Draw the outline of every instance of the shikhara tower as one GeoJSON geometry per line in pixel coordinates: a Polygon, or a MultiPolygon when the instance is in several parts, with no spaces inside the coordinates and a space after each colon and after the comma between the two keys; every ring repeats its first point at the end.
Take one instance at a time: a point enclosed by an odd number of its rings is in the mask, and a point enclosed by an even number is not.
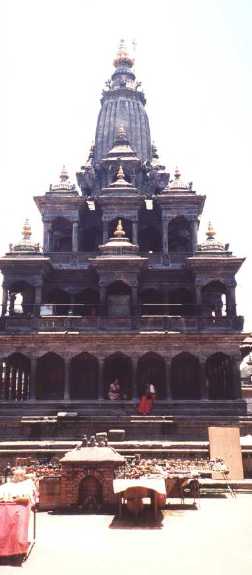
{"type": "MultiPolygon", "coordinates": [[[[192,184],[186,184],[177,168],[173,179],[160,161],[156,148],[151,142],[149,122],[145,107],[145,97],[134,73],[133,61],[122,42],[114,63],[114,71],[103,92],[95,139],[86,163],[77,174],[78,189],[69,179],[66,169],[62,169],[58,183],[51,185],[46,195],[34,197],[41,214],[44,228],[42,249],[32,243],[29,222],[24,225],[22,241],[1,258],[1,269],[4,277],[0,342],[0,408],[19,425],[20,414],[56,415],[58,411],[74,411],[82,417],[86,414],[99,415],[133,414],[139,397],[148,383],[155,383],[157,394],[154,412],[169,416],[188,416],[239,414],[243,409],[239,372],[241,334],[243,319],[236,314],[235,275],[244,260],[232,255],[228,248],[216,240],[213,228],[209,225],[205,243],[198,245],[198,228],[205,197],[196,193],[192,184]],[[120,381],[121,400],[108,401],[108,386],[116,378],[120,381]]],[[[81,434],[85,426],[80,418],[75,432],[81,434]]]]}

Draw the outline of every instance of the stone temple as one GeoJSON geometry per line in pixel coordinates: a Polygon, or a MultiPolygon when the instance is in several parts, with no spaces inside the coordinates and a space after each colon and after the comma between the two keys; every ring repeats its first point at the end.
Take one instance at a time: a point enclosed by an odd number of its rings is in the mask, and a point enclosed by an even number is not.
{"type": "Polygon", "coordinates": [[[78,188],[69,179],[67,171],[63,167],[58,183],[52,184],[47,192],[34,198],[43,220],[43,248],[32,242],[29,221],[25,222],[22,239],[18,245],[10,245],[9,252],[0,259],[3,282],[2,314],[0,325],[0,390],[1,436],[10,437],[15,434],[28,438],[34,431],[33,423],[46,416],[49,424],[40,429],[41,436],[78,436],[89,429],[90,421],[103,429],[106,418],[109,424],[122,422],[137,433],[136,405],[146,386],[153,382],[156,392],[152,426],[156,421],[172,422],[178,430],[192,426],[203,416],[208,423],[214,418],[241,417],[245,409],[245,403],[242,399],[239,367],[243,320],[236,312],[235,276],[244,260],[233,256],[228,246],[216,240],[214,228],[209,224],[204,243],[198,244],[199,221],[204,206],[205,196],[197,194],[192,183],[186,183],[178,168],[172,177],[159,159],[156,147],[152,144],[144,94],[134,72],[134,62],[122,42],[114,62],[114,71],[103,92],[95,139],[86,162],[77,173],[78,188]],[[119,381],[120,391],[118,400],[109,399],[110,384],[119,381]],[[72,423],[59,424],[59,413],[73,415],[72,423]]]}

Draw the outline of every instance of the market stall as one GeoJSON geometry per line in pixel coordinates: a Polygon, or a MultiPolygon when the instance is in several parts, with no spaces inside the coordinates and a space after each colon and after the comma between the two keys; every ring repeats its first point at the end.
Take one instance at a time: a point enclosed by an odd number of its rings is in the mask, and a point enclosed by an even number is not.
{"type": "Polygon", "coordinates": [[[165,504],[166,500],[166,488],[164,478],[150,478],[142,477],[138,479],[114,479],[113,484],[113,489],[115,494],[118,494],[119,508],[119,516],[121,516],[123,505],[126,505],[128,511],[136,517],[143,511],[146,501],[150,502],[155,518],[157,518],[158,512],[165,504]]]}
{"type": "Polygon", "coordinates": [[[24,558],[27,557],[35,541],[36,531],[36,518],[35,514],[36,496],[36,490],[34,482],[30,479],[18,482],[7,482],[0,486],[0,557],[21,556],[24,558]]]}

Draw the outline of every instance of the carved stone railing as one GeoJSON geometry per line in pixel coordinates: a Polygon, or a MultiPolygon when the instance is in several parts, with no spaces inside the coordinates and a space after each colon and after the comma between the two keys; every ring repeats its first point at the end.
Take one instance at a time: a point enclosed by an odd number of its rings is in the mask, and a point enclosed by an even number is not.
{"type": "MultiPolygon", "coordinates": [[[[93,258],[98,252],[48,252],[46,256],[50,257],[52,263],[57,269],[78,268],[87,268],[89,264],[89,258],[93,258]]],[[[189,253],[174,253],[164,254],[160,252],[140,252],[140,255],[148,259],[148,263],[150,267],[168,266],[183,265],[188,257],[193,254],[189,253]]]]}
{"type": "Polygon", "coordinates": [[[120,317],[92,316],[56,316],[34,317],[17,316],[0,318],[0,331],[10,333],[45,332],[51,332],[74,331],[83,332],[94,331],[133,331],[131,330],[150,331],[183,332],[210,331],[214,332],[229,331],[242,331],[243,327],[243,316],[237,316],[232,318],[226,317],[218,318],[193,316],[187,317],[163,315],[140,315],[142,316],[120,317]]]}

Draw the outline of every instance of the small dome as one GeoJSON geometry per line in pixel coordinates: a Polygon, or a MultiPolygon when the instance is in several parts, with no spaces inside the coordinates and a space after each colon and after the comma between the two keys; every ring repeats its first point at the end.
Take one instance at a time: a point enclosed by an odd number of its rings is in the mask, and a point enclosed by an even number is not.
{"type": "Polygon", "coordinates": [[[70,182],[68,173],[66,169],[65,165],[63,165],[59,178],[59,182],[57,184],[51,185],[50,186],[49,192],[58,193],[64,192],[67,193],[75,191],[75,186],[74,184],[70,182]]]}
{"type": "Polygon", "coordinates": [[[169,183],[169,190],[188,190],[189,188],[189,186],[182,180],[180,171],[177,167],[175,170],[174,176],[174,180],[169,183]]]}
{"type": "Polygon", "coordinates": [[[202,243],[199,247],[200,251],[209,252],[225,252],[226,248],[222,242],[218,241],[215,239],[216,233],[213,227],[211,222],[209,222],[208,227],[208,229],[206,233],[206,241],[202,243]]]}

